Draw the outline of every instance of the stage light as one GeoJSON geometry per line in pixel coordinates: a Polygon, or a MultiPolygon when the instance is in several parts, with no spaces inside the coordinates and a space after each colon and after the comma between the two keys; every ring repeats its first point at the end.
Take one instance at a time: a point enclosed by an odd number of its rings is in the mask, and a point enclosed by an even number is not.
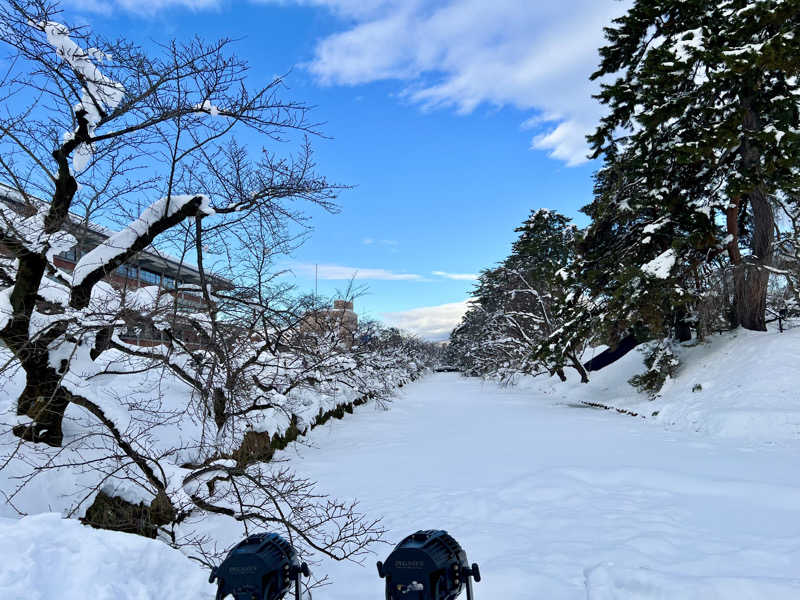
{"type": "Polygon", "coordinates": [[[286,540],[274,533],[259,533],[248,537],[233,548],[219,567],[214,568],[209,579],[210,584],[218,580],[217,600],[231,596],[236,600],[282,600],[294,583],[295,593],[295,600],[300,600],[300,574],[309,577],[308,565],[299,561],[296,551],[286,540]]]}
{"type": "Polygon", "coordinates": [[[481,579],[478,565],[474,563],[470,566],[465,552],[458,543],[444,530],[427,530],[417,532],[407,537],[398,544],[383,564],[380,560],[377,564],[379,577],[386,579],[386,600],[455,600],[466,587],[468,600],[473,599],[471,578],[477,582],[481,579]]]}

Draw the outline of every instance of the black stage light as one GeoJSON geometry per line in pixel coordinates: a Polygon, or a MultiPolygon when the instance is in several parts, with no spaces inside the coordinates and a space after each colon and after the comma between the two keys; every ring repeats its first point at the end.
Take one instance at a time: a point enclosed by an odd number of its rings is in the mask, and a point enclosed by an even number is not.
{"type": "Polygon", "coordinates": [[[407,537],[398,544],[383,564],[380,560],[377,564],[379,577],[386,579],[386,600],[455,600],[466,587],[468,600],[473,600],[471,577],[478,583],[481,579],[478,565],[474,563],[470,566],[465,552],[454,538],[445,531],[439,530],[428,530],[417,532],[407,537]]]}
{"type": "Polygon", "coordinates": [[[300,600],[300,575],[309,576],[309,570],[306,562],[300,563],[296,551],[286,540],[274,533],[259,533],[248,537],[233,548],[219,567],[213,568],[208,582],[218,581],[216,600],[222,600],[230,595],[236,600],[281,600],[290,589],[293,581],[295,589],[295,600],[300,600]]]}

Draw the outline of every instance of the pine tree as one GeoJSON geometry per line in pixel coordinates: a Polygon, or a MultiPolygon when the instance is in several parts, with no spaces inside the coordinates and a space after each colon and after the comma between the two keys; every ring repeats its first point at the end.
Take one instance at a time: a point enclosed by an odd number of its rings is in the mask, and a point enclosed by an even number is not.
{"type": "Polygon", "coordinates": [[[498,267],[482,271],[475,291],[476,303],[450,338],[452,350],[460,355],[460,363],[466,372],[479,375],[494,375],[502,377],[519,373],[533,374],[547,371],[564,379],[563,367],[570,366],[578,370],[583,381],[588,380],[579,360],[579,352],[567,351],[564,363],[552,364],[542,362],[537,351],[539,344],[558,330],[562,323],[555,317],[554,308],[563,302],[566,289],[562,274],[573,259],[576,228],[569,224],[569,219],[556,212],[543,209],[533,211],[527,220],[515,231],[521,235],[512,245],[512,252],[498,267]]]}
{"type": "Polygon", "coordinates": [[[681,321],[697,295],[697,267],[726,252],[733,270],[734,304],[733,324],[756,330],[765,330],[765,303],[773,256],[776,199],[797,198],[800,191],[800,37],[800,0],[637,0],[629,12],[606,30],[608,44],[600,50],[602,62],[594,77],[606,80],[598,99],[610,109],[591,139],[595,157],[603,157],[606,163],[598,175],[595,201],[584,210],[594,219],[581,248],[581,278],[596,298],[603,297],[615,317],[627,325],[639,321],[658,328],[658,321],[681,321]]]}

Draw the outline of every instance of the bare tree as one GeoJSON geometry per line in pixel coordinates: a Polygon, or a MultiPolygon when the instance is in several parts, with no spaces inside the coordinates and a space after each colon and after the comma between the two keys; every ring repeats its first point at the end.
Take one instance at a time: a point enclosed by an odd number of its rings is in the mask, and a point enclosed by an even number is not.
{"type": "Polygon", "coordinates": [[[353,357],[352,347],[321,332],[311,337],[302,334],[302,321],[319,306],[278,282],[274,258],[302,242],[306,223],[297,200],[331,211],[338,188],[316,173],[308,138],[318,133],[305,104],[281,100],[282,77],[256,88],[248,87],[248,65],[231,53],[229,40],[162,44],[154,56],[126,40],[103,40],[86,29],[62,25],[57,6],[48,0],[9,0],[0,7],[0,31],[9,68],[0,80],[3,102],[0,117],[0,178],[4,200],[0,207],[0,331],[6,370],[21,369],[25,383],[16,401],[18,446],[9,450],[1,467],[17,469],[18,488],[3,491],[11,505],[31,479],[51,470],[70,470],[82,486],[71,511],[79,515],[106,490],[125,485],[139,490],[152,535],[165,535],[174,545],[193,544],[207,557],[212,543],[182,525],[208,512],[228,516],[247,526],[281,526],[304,548],[338,559],[356,559],[383,533],[378,523],[359,513],[355,504],[332,500],[285,468],[265,466],[254,457],[235,453],[244,433],[268,412],[296,420],[296,407],[287,395],[303,386],[321,392],[344,384],[376,387],[360,374],[365,362],[353,357]],[[127,288],[109,284],[109,277],[144,252],[170,252],[199,274],[200,284],[127,288]],[[132,344],[119,335],[128,327],[147,327],[159,332],[165,342],[148,348],[132,344]],[[190,421],[199,423],[200,436],[179,442],[171,430],[190,421]],[[114,378],[135,376],[151,387],[122,393],[114,378]],[[88,236],[99,224],[120,229],[92,248],[88,236]],[[58,266],[56,256],[77,248],[78,261],[71,272],[58,266]],[[189,390],[187,404],[177,406],[173,398],[175,380],[189,390]],[[285,157],[269,149],[293,141],[298,149],[285,157]],[[201,299],[190,311],[181,303],[185,293],[201,299]]]}
{"type": "MultiPolygon", "coordinates": [[[[30,423],[16,429],[19,436],[56,445],[62,443],[61,420],[73,393],[63,385],[69,366],[51,364],[51,344],[72,337],[75,345],[90,344],[97,355],[104,350],[97,332],[106,326],[91,311],[117,312],[123,306],[108,307],[113,291],[97,292],[100,281],[151,244],[166,230],[179,230],[194,247],[197,265],[204,274],[204,248],[216,243],[215,252],[231,251],[239,241],[234,236],[254,224],[271,232],[272,248],[288,243],[278,225],[295,215],[282,201],[301,198],[330,208],[335,189],[314,172],[308,145],[293,159],[279,159],[265,149],[260,160],[253,159],[235,141],[246,131],[268,140],[279,140],[290,132],[313,133],[303,104],[279,100],[280,78],[252,91],[245,86],[246,64],[228,53],[229,41],[164,45],[162,56],[154,59],[126,41],[101,41],[82,29],[69,29],[56,21],[55,7],[44,0],[11,1],[1,10],[2,27],[13,65],[5,80],[7,113],[0,122],[1,175],[14,189],[23,210],[3,209],[2,243],[17,262],[14,284],[6,293],[11,313],[3,320],[0,337],[19,360],[28,375],[28,384],[18,400],[18,413],[30,416],[30,423]],[[83,201],[83,210],[96,218],[114,212],[133,217],[121,232],[82,256],[70,277],[55,266],[52,256],[77,242],[66,230],[71,210],[84,180],[93,182],[83,201]],[[55,308],[43,314],[41,287],[49,286],[48,277],[56,280],[55,308]],[[134,208],[133,195],[155,199],[141,212],[134,208]],[[102,307],[92,300],[104,295],[102,307]]],[[[209,295],[205,281],[201,293],[209,295]]]]}

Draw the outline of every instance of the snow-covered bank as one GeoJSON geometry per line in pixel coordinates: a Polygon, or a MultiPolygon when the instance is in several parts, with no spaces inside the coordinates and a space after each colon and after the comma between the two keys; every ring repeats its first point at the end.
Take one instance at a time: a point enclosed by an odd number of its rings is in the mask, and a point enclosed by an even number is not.
{"type": "Polygon", "coordinates": [[[705,343],[692,343],[677,347],[681,364],[674,378],[668,380],[655,399],[636,391],[627,380],[645,370],[642,350],[634,350],[615,363],[598,372],[591,373],[591,382],[582,386],[570,372],[571,380],[564,385],[555,378],[537,377],[522,377],[515,383],[532,394],[569,403],[597,403],[635,413],[660,426],[670,429],[692,431],[714,436],[755,440],[769,442],[800,439],[800,327],[780,333],[776,329],[764,333],[744,330],[713,336],[705,343]]]}
{"type": "Polygon", "coordinates": [[[0,596],[5,600],[153,600],[167,598],[178,600],[201,600],[213,598],[215,587],[208,584],[207,570],[161,542],[134,535],[93,529],[54,513],[44,513],[19,519],[0,518],[0,596]]]}
{"type": "MultiPolygon", "coordinates": [[[[293,465],[337,494],[346,492],[359,498],[364,512],[383,515],[393,543],[417,529],[446,528],[480,565],[484,580],[475,586],[477,600],[554,600],[611,599],[684,600],[688,598],[796,598],[800,557],[800,494],[796,470],[800,444],[790,439],[770,446],[759,441],[706,436],[687,431],[669,431],[642,420],[581,406],[555,395],[541,397],[529,389],[502,386],[453,374],[437,374],[406,387],[388,413],[364,409],[334,428],[318,427],[309,437],[315,448],[292,446],[282,453],[293,465]]],[[[382,588],[372,560],[362,566],[327,562],[317,568],[332,575],[335,583],[318,594],[327,600],[381,598],[382,588]]],[[[389,546],[378,550],[375,560],[388,556],[389,546]]]]}
{"type": "MultiPolygon", "coordinates": [[[[0,500],[0,518],[54,511],[74,517],[82,517],[100,491],[134,502],[151,502],[152,493],[124,476],[106,478],[84,461],[110,455],[110,450],[101,444],[89,449],[79,447],[80,440],[89,435],[98,435],[96,421],[80,406],[69,404],[65,414],[63,448],[24,444],[11,433],[11,425],[17,421],[16,402],[25,384],[24,374],[19,366],[0,370],[0,457],[7,458],[0,465],[0,490],[10,502],[0,500]],[[41,471],[36,477],[28,480],[35,467],[50,463],[65,466],[41,471]]],[[[197,410],[196,391],[173,375],[160,369],[127,374],[95,375],[78,385],[81,392],[92,398],[121,431],[127,431],[133,437],[144,434],[154,453],[170,455],[170,485],[175,489],[191,470],[179,467],[184,463],[201,463],[209,457],[199,453],[197,441],[209,435],[209,420],[197,410]],[[147,418],[147,410],[157,413],[160,418],[144,427],[136,422],[147,418]]],[[[423,374],[426,368],[412,363],[407,370],[388,369],[382,378],[374,377],[374,389],[358,389],[345,385],[332,385],[321,391],[301,386],[284,395],[274,393],[276,407],[254,412],[248,421],[241,420],[219,436],[221,451],[235,453],[247,431],[264,432],[273,437],[288,436],[291,429],[304,436],[321,416],[345,410],[388,387],[402,386],[423,374]]],[[[86,366],[94,372],[126,363],[130,358],[111,350],[96,364],[86,366]]],[[[10,353],[0,345],[0,364],[13,364],[10,353]]]]}

